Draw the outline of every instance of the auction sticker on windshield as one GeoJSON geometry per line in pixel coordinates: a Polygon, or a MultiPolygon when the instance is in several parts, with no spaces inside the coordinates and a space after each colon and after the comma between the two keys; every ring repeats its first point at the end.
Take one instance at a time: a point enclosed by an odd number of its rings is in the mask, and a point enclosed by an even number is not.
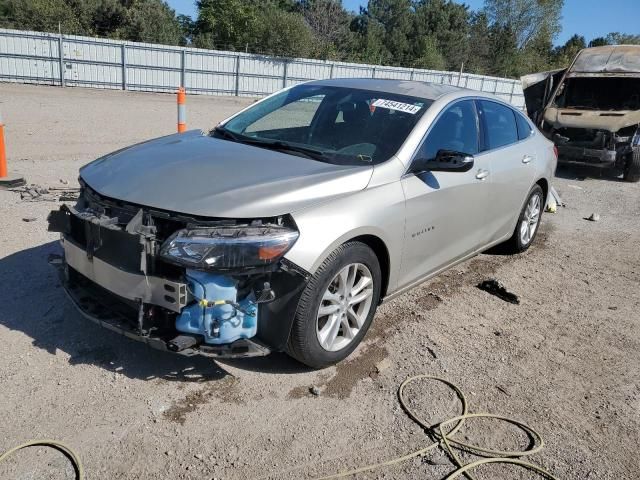
{"type": "Polygon", "coordinates": [[[423,107],[419,105],[415,105],[383,99],[376,99],[372,104],[372,106],[377,107],[401,111],[412,114],[415,114],[423,107]]]}

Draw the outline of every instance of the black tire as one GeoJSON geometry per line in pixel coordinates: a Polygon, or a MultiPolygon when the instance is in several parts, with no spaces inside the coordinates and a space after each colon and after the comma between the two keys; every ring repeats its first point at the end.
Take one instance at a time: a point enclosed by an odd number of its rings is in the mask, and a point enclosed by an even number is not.
{"type": "Polygon", "coordinates": [[[540,185],[536,184],[532,188],[529,193],[520,213],[516,226],[512,235],[507,241],[500,245],[500,250],[509,254],[516,254],[527,250],[533,242],[538,232],[543,212],[545,208],[545,199],[543,191],[540,185]],[[540,212],[538,216],[537,224],[534,232],[528,242],[523,242],[520,233],[521,224],[524,220],[527,208],[528,205],[534,195],[538,195],[540,199],[540,212]]]}
{"type": "Polygon", "coordinates": [[[351,241],[342,245],[330,254],[309,281],[300,299],[289,338],[287,352],[292,357],[310,367],[321,369],[337,363],[349,356],[362,340],[371,324],[380,299],[382,275],[378,259],[372,249],[362,242],[351,241]],[[367,267],[372,276],[373,286],[372,301],[369,312],[362,326],[350,343],[340,350],[334,351],[325,350],[321,345],[316,332],[318,311],[323,295],[337,274],[346,266],[355,263],[360,263],[367,267]]]}
{"type": "Polygon", "coordinates": [[[623,177],[625,181],[632,182],[636,182],[640,181],[640,147],[635,147],[625,165],[623,177]]]}

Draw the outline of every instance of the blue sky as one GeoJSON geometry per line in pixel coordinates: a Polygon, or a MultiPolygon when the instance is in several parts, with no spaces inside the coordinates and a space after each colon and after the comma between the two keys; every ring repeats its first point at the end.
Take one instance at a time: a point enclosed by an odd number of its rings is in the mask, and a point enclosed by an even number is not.
{"type": "MultiPolygon", "coordinates": [[[[562,24],[563,29],[556,41],[557,44],[562,44],[575,33],[585,36],[587,42],[593,38],[605,35],[610,32],[618,32],[634,34],[640,34],[640,0],[565,0],[562,24]]],[[[180,14],[185,14],[195,17],[195,0],[168,0],[169,4],[180,14]]],[[[361,5],[366,5],[367,0],[342,0],[345,7],[350,10],[357,11],[361,5]]],[[[465,3],[475,10],[482,8],[483,0],[467,0],[459,3],[465,3]]]]}

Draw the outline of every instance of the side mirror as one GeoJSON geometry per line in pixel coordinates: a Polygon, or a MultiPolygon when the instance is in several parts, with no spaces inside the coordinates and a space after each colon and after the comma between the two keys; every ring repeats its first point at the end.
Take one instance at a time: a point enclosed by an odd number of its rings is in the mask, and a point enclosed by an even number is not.
{"type": "Polygon", "coordinates": [[[473,155],[455,151],[447,150],[439,150],[436,155],[435,159],[427,159],[421,158],[414,160],[411,170],[414,173],[426,171],[441,171],[464,172],[468,171],[474,166],[474,159],[473,155]]]}

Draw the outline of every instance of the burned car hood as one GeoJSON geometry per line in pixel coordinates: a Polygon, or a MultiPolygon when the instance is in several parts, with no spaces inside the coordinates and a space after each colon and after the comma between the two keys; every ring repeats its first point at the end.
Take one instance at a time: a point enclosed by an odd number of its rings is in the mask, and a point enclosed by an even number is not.
{"type": "Polygon", "coordinates": [[[293,212],[330,198],[365,189],[374,170],[372,166],[341,166],[207,136],[200,131],[192,131],[151,140],[107,155],[88,164],[80,169],[81,179],[91,188],[103,196],[143,206],[198,216],[238,218],[270,217],[293,212]]]}
{"type": "Polygon", "coordinates": [[[602,111],[571,109],[564,109],[553,107],[548,107],[544,114],[544,120],[556,128],[564,127],[603,130],[612,132],[616,132],[622,128],[635,125],[640,124],[640,110],[602,111]]]}

